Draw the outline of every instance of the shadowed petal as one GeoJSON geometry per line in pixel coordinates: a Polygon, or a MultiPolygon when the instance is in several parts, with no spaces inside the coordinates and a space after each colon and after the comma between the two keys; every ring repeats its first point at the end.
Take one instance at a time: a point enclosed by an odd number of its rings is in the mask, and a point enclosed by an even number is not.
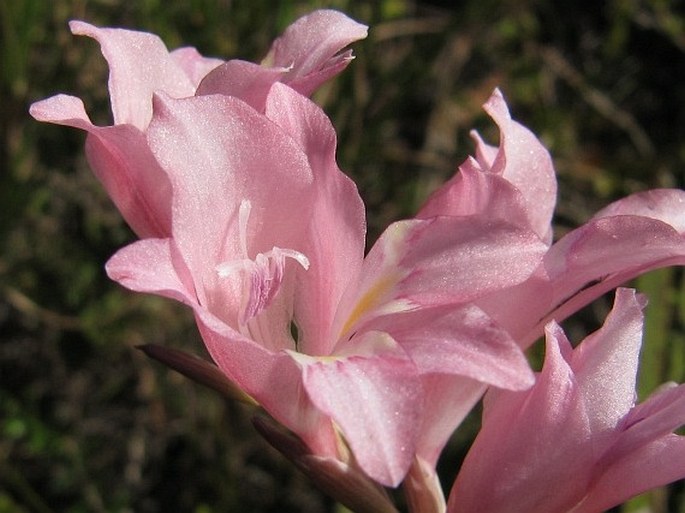
{"type": "Polygon", "coordinates": [[[672,434],[657,439],[628,453],[625,457],[596,477],[593,481],[593,485],[588,496],[572,513],[601,513],[638,495],[651,489],[666,485],[685,477],[685,437],[672,434]]]}
{"type": "Polygon", "coordinates": [[[443,449],[457,428],[471,411],[486,391],[487,386],[481,382],[462,376],[454,374],[423,374],[421,378],[424,395],[423,417],[416,452],[419,457],[434,468],[443,449]]]}
{"type": "Polygon", "coordinates": [[[106,189],[108,194],[132,229],[142,238],[151,237],[168,237],[171,231],[171,185],[165,172],[161,168],[150,151],[143,133],[132,125],[122,125],[107,127],[98,127],[92,124],[85,111],[82,101],[78,98],[66,95],[58,95],[33,104],[30,110],[31,115],[38,120],[79,128],[88,132],[86,143],[86,153],[93,172],[106,189]]]}

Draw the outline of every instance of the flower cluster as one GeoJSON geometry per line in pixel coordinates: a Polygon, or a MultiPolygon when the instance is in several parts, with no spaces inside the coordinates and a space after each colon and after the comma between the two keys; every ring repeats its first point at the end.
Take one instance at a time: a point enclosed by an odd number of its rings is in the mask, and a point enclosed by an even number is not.
{"type": "Polygon", "coordinates": [[[432,195],[414,218],[391,224],[366,253],[364,205],[353,182],[336,166],[336,134],[326,114],[307,97],[351,62],[347,45],[366,36],[367,28],[336,11],[321,10],[299,19],[275,43],[262,63],[205,58],[191,47],[169,52],[156,35],[71,22],[72,32],[97,39],[110,66],[109,86],[114,124],[103,127],[92,124],[80,99],[62,94],[31,105],[34,118],[87,131],[86,151],[91,166],[139,240],[118,251],[106,265],[109,276],[131,290],[171,297],[189,306],[216,368],[180,358],[175,365],[205,381],[224,381],[267,412],[288,434],[261,420],[260,431],[328,491],[357,511],[396,511],[382,487],[404,486],[411,512],[602,511],[647,489],[685,477],[685,441],[673,432],[685,422],[685,389],[669,384],[641,405],[634,404],[644,300],[631,290],[619,289],[606,325],[573,349],[557,323],[594,299],[649,269],[685,263],[685,192],[662,189],[634,195],[608,206],[584,225],[553,243],[551,220],[556,201],[556,179],[549,153],[531,132],[511,118],[502,94],[496,90],[484,106],[501,131],[499,146],[489,146],[475,133],[476,155],[465,160],[454,177],[432,195]],[[446,502],[437,479],[435,464],[448,438],[485,393],[483,425],[446,502]],[[544,334],[547,340],[545,365],[540,373],[533,373],[523,351],[544,334]]]}

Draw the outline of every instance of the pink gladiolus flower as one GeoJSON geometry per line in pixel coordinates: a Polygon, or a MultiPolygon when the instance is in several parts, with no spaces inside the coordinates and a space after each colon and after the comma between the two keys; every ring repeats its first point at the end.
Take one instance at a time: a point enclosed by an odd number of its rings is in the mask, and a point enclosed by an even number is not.
{"type": "Polygon", "coordinates": [[[602,294],[635,277],[655,268],[685,264],[685,190],[661,189],[638,193],[613,203],[598,213],[584,225],[552,244],[551,216],[556,200],[556,180],[549,155],[537,139],[524,127],[511,119],[501,93],[496,90],[484,107],[500,127],[500,147],[487,146],[475,132],[477,158],[469,158],[460,168],[460,172],[429,198],[419,215],[454,215],[465,210],[489,212],[491,216],[508,219],[531,227],[551,245],[539,268],[525,281],[510,289],[497,291],[476,303],[526,348],[542,335],[545,324],[553,319],[560,322],[602,294]]]}
{"type": "Polygon", "coordinates": [[[662,267],[685,264],[685,190],[661,189],[638,193],[613,203],[598,213],[584,225],[552,244],[551,216],[556,200],[556,181],[550,157],[538,140],[524,127],[511,119],[502,95],[496,90],[484,107],[500,127],[500,147],[487,146],[475,132],[477,158],[469,158],[460,168],[460,172],[430,197],[418,216],[454,214],[466,208],[487,211],[493,216],[505,218],[528,225],[551,244],[539,268],[525,281],[510,289],[500,290],[477,302],[478,306],[508,332],[525,349],[543,334],[544,327],[551,319],[560,322],[606,292],[647,271],[662,267]]]}
{"type": "MultiPolygon", "coordinates": [[[[506,221],[533,231],[548,246],[552,238],[551,220],[556,201],[557,184],[551,157],[539,140],[526,128],[512,119],[500,90],[496,90],[483,107],[500,127],[500,144],[498,148],[486,145],[476,134],[476,157],[470,157],[461,165],[457,174],[431,195],[416,217],[424,219],[442,216],[484,216],[494,221],[506,221]]],[[[485,392],[484,380],[478,380],[472,375],[451,375],[439,372],[423,375],[424,387],[430,398],[424,411],[422,433],[417,454],[422,466],[434,468],[441,451],[453,432],[485,392]]],[[[443,306],[435,311],[436,318],[428,320],[431,336],[447,340],[453,337],[474,342],[488,333],[507,340],[511,335],[507,326],[497,322],[503,314],[498,311],[485,310],[480,304],[487,305],[492,296],[503,297],[511,288],[501,289],[476,300],[470,307],[479,312],[482,323],[479,327],[457,319],[460,314],[453,308],[443,306]]],[[[412,340],[428,340],[428,335],[416,322],[395,323],[387,328],[394,337],[412,340]]],[[[500,306],[513,317],[527,314],[528,305],[522,302],[511,301],[500,306]]],[[[458,356],[468,362],[479,358],[478,343],[470,345],[470,353],[463,352],[458,356]]],[[[489,369],[494,370],[497,365],[493,360],[489,369]]]]}
{"type": "Polygon", "coordinates": [[[464,463],[450,495],[448,511],[454,513],[479,511],[485,513],[520,511],[544,513],[552,512],[600,513],[642,492],[685,477],[685,438],[674,434],[674,430],[685,424],[685,386],[665,385],[641,404],[635,405],[635,386],[643,324],[642,311],[644,300],[630,289],[618,289],[613,309],[602,328],[573,349],[559,326],[553,322],[546,327],[547,351],[544,366],[533,387],[525,392],[491,391],[486,394],[482,428],[464,463]]]}
{"type": "MultiPolygon", "coordinates": [[[[89,162],[126,220],[141,239],[116,253],[106,266],[110,277],[133,290],[171,297],[191,307],[207,349],[225,377],[304,441],[316,463],[363,482],[365,473],[379,483],[394,487],[407,476],[408,501],[414,509],[445,509],[435,470],[436,461],[449,436],[489,386],[516,392],[500,397],[543,397],[531,413],[551,438],[558,419],[542,409],[548,406],[560,418],[577,413],[567,446],[592,436],[592,447],[616,434],[600,453],[580,453],[599,481],[611,484],[632,472],[630,451],[657,451],[641,444],[665,424],[672,432],[670,412],[679,392],[667,392],[630,411],[621,388],[604,394],[598,411],[615,399],[620,416],[597,430],[583,392],[574,391],[577,367],[558,327],[548,328],[548,364],[533,389],[534,377],[521,351],[541,335],[549,319],[561,320],[606,291],[651,268],[685,263],[685,192],[666,190],[637,194],[609,206],[582,227],[553,244],[551,220],[556,200],[556,181],[549,153],[531,132],[511,118],[502,95],[496,90],[484,107],[500,128],[500,146],[488,146],[476,135],[476,157],[467,159],[456,176],[432,195],[416,218],[392,224],[365,256],[365,209],[354,185],[335,162],[336,135],[326,115],[305,96],[347,66],[352,56],[341,49],[366,35],[367,28],[334,11],[318,11],[297,21],[277,40],[262,64],[207,59],[190,47],[169,52],[155,35],[72,22],[72,32],[96,38],[109,63],[113,126],[93,126],[80,99],[62,94],[31,106],[35,118],[88,131],[86,146],[89,162]],[[545,398],[557,388],[569,396],[569,411],[558,409],[568,396],[545,398]]],[[[622,291],[606,328],[589,340],[611,339],[610,333],[638,325],[639,310],[622,291]]],[[[548,505],[570,508],[581,502],[595,512],[591,484],[582,489],[571,487],[548,505]]],[[[503,434],[489,420],[480,438],[493,441],[503,434]]],[[[526,469],[537,472],[535,458],[519,449],[526,469]]],[[[487,421],[500,411],[516,413],[505,406],[489,406],[487,421]]],[[[219,376],[206,376],[215,387],[231,389],[219,376]]],[[[489,444],[477,443],[473,451],[487,455],[489,444]]],[[[468,470],[460,479],[476,490],[468,470]]],[[[597,367],[599,357],[577,356],[597,367]]],[[[510,462],[489,456],[492,467],[510,462]]],[[[520,454],[505,441],[502,450],[520,454]]],[[[550,477],[561,471],[551,462],[550,477]]],[[[529,434],[521,419],[520,436],[529,434]]]]}
{"type": "Polygon", "coordinates": [[[365,34],[364,28],[340,14],[325,10],[298,21],[272,47],[269,70],[234,61],[220,65],[199,79],[214,63],[186,49],[180,67],[164,49],[154,55],[163,65],[145,61],[131,47],[162,45],[153,35],[75,25],[99,40],[112,68],[110,87],[116,126],[100,128],[89,123],[79,99],[56,97],[32,106],[35,117],[89,130],[89,158],[106,178],[119,186],[109,190],[131,224],[145,238],[119,251],[106,266],[111,277],[131,289],[169,296],[191,306],[210,354],[227,377],[305,441],[316,455],[344,459],[337,432],[342,433],[360,467],[377,482],[394,486],[403,479],[421,446],[427,444],[422,409],[439,384],[467,392],[483,383],[517,390],[532,385],[533,376],[517,344],[472,301],[522,281],[536,268],[546,247],[530,227],[482,211],[424,217],[393,224],[364,259],[365,211],[354,185],[335,165],[336,134],[323,112],[302,95],[345,66],[350,54],[334,55],[341,47],[365,34]],[[151,66],[131,100],[116,86],[141,64],[151,66]],[[170,69],[183,70],[192,86],[180,91],[165,85],[170,69]],[[137,116],[154,90],[148,114],[137,116]],[[153,184],[145,171],[165,180],[153,184]],[[119,142],[120,134],[133,134],[132,138],[119,142]]]}
{"type": "Polygon", "coordinates": [[[535,268],[545,247],[533,231],[485,216],[445,216],[394,223],[364,259],[364,211],[355,186],[334,164],[335,136],[327,117],[314,104],[289,88],[275,83],[267,97],[264,116],[237,98],[215,95],[178,100],[161,96],[155,99],[153,119],[146,133],[151,150],[170,178],[174,192],[172,238],[140,240],[116,254],[106,266],[111,277],[131,289],[170,296],[192,306],[209,352],[222,370],[278,420],[298,434],[319,455],[338,456],[334,424],[342,432],[361,468],[378,482],[394,486],[402,480],[414,458],[420,433],[424,395],[422,376],[435,373],[462,376],[508,388],[521,389],[531,385],[532,374],[515,342],[470,303],[495,289],[521,282],[535,268]],[[408,329],[394,337],[381,327],[386,324],[419,326],[425,338],[408,329]]]}
{"type": "MultiPolygon", "coordinates": [[[[474,131],[476,154],[461,165],[457,174],[431,196],[418,214],[419,218],[444,215],[470,215],[477,213],[529,227],[549,245],[546,254],[537,270],[525,281],[510,288],[497,290],[475,301],[484,318],[514,339],[524,350],[542,334],[545,323],[554,318],[560,322],[605,292],[646,271],[660,267],[685,264],[685,192],[678,190],[659,190],[639,193],[610,205],[583,226],[553,244],[551,220],[556,200],[556,178],[549,153],[529,130],[511,118],[501,93],[496,90],[484,106],[501,130],[499,147],[488,146],[474,131]]],[[[486,390],[485,385],[465,375],[436,374],[423,375],[425,393],[430,399],[426,401],[422,431],[417,453],[422,468],[434,468],[442,449],[452,433],[486,390]]],[[[397,322],[386,330],[397,339],[413,339],[408,329],[425,339],[420,330],[397,322]]],[[[456,322],[448,328],[454,337],[458,330],[456,322]]]]}
{"type": "Polygon", "coordinates": [[[80,98],[61,94],[31,105],[31,113],[36,119],[79,128],[88,132],[86,151],[91,167],[130,226],[141,237],[167,237],[171,232],[171,185],[165,171],[161,168],[148,148],[144,133],[151,119],[153,92],[163,92],[173,98],[191,97],[196,94],[220,93],[238,97],[262,110],[270,86],[277,81],[282,81],[304,94],[310,94],[325,81],[344,69],[352,58],[351,51],[340,52],[345,46],[366,36],[367,28],[335,10],[320,10],[298,20],[274,43],[263,65],[237,60],[226,61],[203,57],[194,48],[186,47],[169,52],[161,40],[152,34],[121,29],[99,28],[80,21],[72,21],[69,26],[74,34],[89,36],[97,40],[110,67],[109,87],[114,125],[105,128],[93,125],[80,98]]]}

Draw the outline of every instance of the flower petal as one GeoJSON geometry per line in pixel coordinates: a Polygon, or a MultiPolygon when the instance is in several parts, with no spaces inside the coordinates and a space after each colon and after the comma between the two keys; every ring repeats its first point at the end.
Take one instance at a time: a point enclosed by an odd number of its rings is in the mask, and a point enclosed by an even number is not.
{"type": "Polygon", "coordinates": [[[221,59],[204,57],[194,47],[183,47],[173,50],[170,54],[175,63],[179,66],[190,79],[193,85],[197,88],[204,77],[211,71],[225,62],[221,59]]]}
{"type": "Polygon", "coordinates": [[[479,161],[482,169],[502,176],[516,187],[525,197],[530,222],[538,235],[545,240],[551,241],[551,228],[550,224],[556,201],[557,182],[551,158],[547,150],[533,133],[521,124],[512,120],[502,93],[497,88],[483,107],[500,128],[500,144],[497,152],[477,138],[479,161]]]}
{"type": "Polygon", "coordinates": [[[149,149],[143,133],[132,125],[121,125],[109,127],[97,127],[92,124],[85,111],[82,101],[76,97],[65,95],[58,95],[33,104],[30,110],[32,116],[38,120],[79,128],[89,133],[86,143],[86,153],[93,172],[102,183],[108,194],[132,229],[141,237],[167,237],[171,231],[171,197],[170,184],[165,172],[160,167],[149,149]]]}
{"type": "Polygon", "coordinates": [[[302,387],[302,373],[289,356],[282,352],[273,352],[246,337],[223,322],[197,302],[190,277],[172,240],[147,239],[133,243],[116,253],[107,264],[107,271],[110,278],[135,291],[152,293],[175,299],[192,307],[203,339],[212,358],[229,379],[253,398],[277,420],[296,433],[319,455],[337,457],[337,440],[330,421],[315,408],[302,387]]]}
{"type": "Polygon", "coordinates": [[[264,112],[267,96],[272,85],[280,79],[287,70],[283,68],[267,68],[251,62],[236,60],[230,60],[210,72],[202,81],[197,90],[197,95],[221,94],[228,96],[234,96],[242,100],[260,112],[264,112]]]}
{"type": "Polygon", "coordinates": [[[592,487],[588,496],[572,513],[601,513],[651,489],[685,478],[685,437],[674,435],[670,435],[658,439],[649,444],[631,452],[624,458],[595,478],[592,483],[592,487]]]}
{"type": "Polygon", "coordinates": [[[190,275],[181,257],[175,247],[172,239],[143,239],[135,242],[121,249],[110,258],[106,265],[106,270],[109,277],[123,286],[132,290],[140,292],[147,292],[171,298],[191,306],[196,303],[195,295],[190,275]]]}
{"type": "Polygon", "coordinates": [[[424,220],[397,221],[385,231],[367,255],[358,283],[351,285],[344,297],[336,319],[336,324],[342,337],[358,328],[365,322],[381,315],[445,304],[454,305],[471,301],[497,289],[509,287],[527,278],[537,266],[547,246],[532,232],[502,221],[492,221],[485,216],[475,215],[459,217],[436,217],[424,220]]]}
{"type": "Polygon", "coordinates": [[[579,392],[570,368],[562,356],[560,344],[568,344],[559,326],[551,324],[547,329],[547,350],[543,369],[534,388],[524,392],[492,391],[487,394],[482,428],[467,456],[450,494],[448,512],[455,513],[479,511],[489,513],[519,511],[534,513],[547,513],[551,511],[567,511],[584,496],[587,483],[587,469],[594,459],[591,444],[586,443],[590,435],[590,428],[583,399],[579,392]]]}
{"type": "Polygon", "coordinates": [[[422,421],[416,452],[419,457],[434,468],[445,446],[448,442],[456,429],[473,409],[488,387],[480,382],[466,377],[454,374],[423,374],[421,378],[424,395],[424,401],[422,421]]]}
{"type": "Polygon", "coordinates": [[[371,323],[371,328],[389,333],[411,357],[422,374],[438,373],[459,375],[502,388],[517,390],[528,389],[534,382],[534,376],[525,356],[514,340],[486,314],[472,303],[460,307],[444,306],[386,316],[371,323]]]}
{"type": "Polygon", "coordinates": [[[612,446],[600,463],[600,468],[604,469],[611,465],[619,464],[618,461],[623,458],[631,458],[633,453],[661,438],[670,436],[674,431],[685,424],[685,385],[669,384],[651,396],[644,402],[634,407],[623,419],[619,427],[621,431],[616,442],[612,446]]]}
{"type": "Polygon", "coordinates": [[[295,299],[294,313],[299,335],[299,351],[310,354],[324,355],[330,354],[339,334],[332,331],[333,318],[346,286],[357,279],[363,261],[365,240],[365,209],[354,182],[341,172],[335,161],[336,141],[335,132],[328,118],[322,110],[312,102],[286,86],[276,84],[269,95],[266,107],[266,115],[286,132],[292,136],[306,154],[313,173],[314,185],[310,201],[311,214],[306,224],[307,233],[303,240],[302,251],[309,258],[310,268],[306,273],[301,273],[295,299]]]}
{"type": "Polygon", "coordinates": [[[69,126],[88,131],[94,126],[87,114],[83,103],[81,99],[70,95],[59,94],[49,98],[33,103],[30,108],[30,113],[36,120],[69,126]]]}
{"type": "MultiPolygon", "coordinates": [[[[289,136],[249,106],[236,98],[213,95],[176,100],[166,97],[156,97],[154,118],[148,130],[148,140],[151,148],[161,165],[168,170],[173,189],[173,236],[193,276],[200,303],[210,310],[221,314],[230,325],[237,326],[240,309],[239,291],[231,287],[215,270],[219,264],[249,258],[270,251],[274,246],[298,251],[309,214],[308,199],[312,180],[311,171],[306,157],[289,136]],[[240,207],[247,201],[252,205],[246,233],[241,233],[238,219],[240,207]]],[[[289,336],[289,326],[280,326],[284,336],[289,336]]]]}
{"type": "Polygon", "coordinates": [[[671,226],[681,235],[685,234],[685,191],[677,189],[655,189],[636,193],[612,203],[594,215],[593,219],[624,215],[634,215],[659,220],[671,226]]]}
{"type": "Polygon", "coordinates": [[[325,81],[339,73],[348,65],[352,58],[351,52],[337,53],[348,45],[367,36],[367,27],[334,10],[318,10],[299,19],[287,28],[283,35],[274,41],[268,54],[262,64],[268,66],[287,68],[290,70],[283,81],[303,95],[308,96],[325,81]]]}
{"type": "Polygon", "coordinates": [[[201,335],[212,358],[223,372],[261,405],[272,417],[299,436],[316,455],[339,458],[338,449],[338,439],[326,412],[320,411],[310,398],[303,385],[303,373],[301,369],[285,351],[274,352],[236,332],[205,309],[195,308],[196,318],[201,335]]]}
{"type": "Polygon", "coordinates": [[[154,91],[162,91],[174,97],[185,97],[194,95],[195,88],[190,79],[170,55],[166,47],[159,37],[149,33],[113,28],[99,28],[81,21],[72,21],[69,26],[74,34],[85,35],[97,40],[100,44],[103,55],[108,62],[110,70],[109,89],[113,115],[115,124],[131,124],[142,130],[146,128],[152,116],[152,97],[154,91]]]}
{"type": "Polygon", "coordinates": [[[495,220],[506,220],[523,228],[531,225],[523,195],[513,184],[501,176],[490,173],[483,172],[473,159],[469,159],[459,168],[459,172],[444,185],[431,195],[416,217],[420,219],[425,219],[439,215],[446,216],[461,216],[477,214],[484,214],[495,220]]]}
{"type": "Polygon", "coordinates": [[[420,418],[421,390],[415,366],[388,335],[377,332],[367,332],[361,337],[352,341],[349,346],[350,353],[328,358],[315,358],[296,353],[290,354],[302,367],[305,387],[312,401],[339,426],[360,466],[370,477],[387,486],[397,486],[405,476],[413,459],[420,418]]]}
{"type": "Polygon", "coordinates": [[[431,196],[419,214],[420,219],[438,215],[467,215],[477,213],[487,213],[494,219],[506,219],[521,226],[529,226],[546,242],[551,242],[552,235],[550,223],[556,201],[557,184],[553,166],[549,153],[536,137],[524,126],[512,120],[501,92],[496,89],[483,107],[500,127],[500,146],[496,147],[488,145],[474,132],[477,159],[470,158],[460,166],[460,172],[431,196]]]}
{"type": "Polygon", "coordinates": [[[639,355],[642,341],[643,317],[642,309],[646,302],[644,297],[637,295],[633,289],[619,288],[616,292],[614,307],[599,330],[589,336],[574,350],[570,363],[580,390],[587,404],[592,404],[588,411],[595,447],[599,450],[603,442],[617,426],[619,422],[630,410],[634,404],[639,355]]]}
{"type": "Polygon", "coordinates": [[[654,269],[685,263],[685,237],[675,227],[681,227],[679,206],[685,201],[685,193],[681,191],[658,191],[653,194],[642,194],[622,200],[619,205],[610,206],[583,226],[569,233],[552,246],[544,258],[543,265],[526,281],[511,289],[490,295],[479,302],[480,306],[515,337],[525,349],[541,335],[544,326],[551,318],[560,322],[606,292],[639,275],[654,269]],[[526,305],[526,309],[513,311],[507,306],[513,303],[526,305]],[[641,216],[634,213],[654,214],[656,218],[641,216]],[[608,215],[612,212],[623,212],[619,215],[608,215]],[[672,219],[675,226],[666,223],[672,219]]]}

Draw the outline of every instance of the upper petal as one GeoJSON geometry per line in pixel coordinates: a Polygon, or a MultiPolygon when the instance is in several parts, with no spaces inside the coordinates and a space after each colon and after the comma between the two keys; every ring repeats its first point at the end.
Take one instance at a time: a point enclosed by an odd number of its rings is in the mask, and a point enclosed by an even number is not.
{"type": "Polygon", "coordinates": [[[308,200],[312,176],[306,156],[288,135],[249,106],[236,98],[217,95],[210,95],[177,100],[166,97],[156,97],[155,114],[148,131],[148,142],[159,162],[169,174],[173,189],[173,236],[194,278],[200,303],[236,327],[240,308],[239,294],[216,271],[217,265],[266,253],[275,246],[300,251],[303,229],[309,216],[308,200]],[[247,201],[252,205],[246,232],[241,234],[239,218],[240,205],[247,201]]]}
{"type": "Polygon", "coordinates": [[[30,107],[29,112],[36,120],[46,122],[64,125],[82,129],[88,131],[94,126],[87,114],[82,99],[69,95],[59,94],[34,103],[30,107]]]}
{"type": "Polygon", "coordinates": [[[204,77],[214,69],[221,65],[224,61],[220,59],[204,57],[194,47],[183,47],[173,50],[170,54],[172,58],[190,79],[193,85],[197,88],[204,77]]]}
{"type": "Polygon", "coordinates": [[[532,132],[518,122],[512,120],[503,96],[499,90],[495,90],[483,107],[500,127],[500,143],[498,152],[489,171],[499,174],[516,186],[526,199],[527,209],[532,225],[540,237],[551,240],[551,220],[556,203],[557,182],[551,158],[547,150],[532,132]]]}
{"type": "Polygon", "coordinates": [[[299,19],[287,28],[283,35],[274,41],[268,54],[263,61],[263,65],[290,69],[283,80],[300,93],[308,96],[321,84],[344,69],[352,58],[350,51],[339,55],[341,50],[350,44],[367,36],[367,27],[334,10],[317,10],[299,19]]]}
{"type": "Polygon", "coordinates": [[[552,242],[551,221],[556,201],[557,184],[551,156],[535,135],[522,125],[512,120],[506,103],[500,91],[496,89],[483,107],[500,128],[500,147],[488,146],[475,131],[472,135],[476,141],[476,159],[470,158],[460,166],[460,172],[432,195],[418,216],[424,218],[434,215],[464,215],[476,213],[489,213],[493,218],[510,220],[524,226],[530,226],[545,242],[552,242]]]}
{"type": "Polygon", "coordinates": [[[74,34],[85,35],[97,40],[100,44],[102,52],[110,67],[109,87],[112,110],[115,124],[131,124],[142,130],[146,128],[152,116],[152,96],[154,91],[162,91],[174,97],[185,97],[194,95],[195,88],[189,77],[170,55],[165,45],[158,36],[148,33],[115,28],[99,28],[81,21],[72,21],[69,26],[74,34]]]}
{"type": "Polygon", "coordinates": [[[680,234],[685,234],[685,191],[678,189],[655,189],[636,193],[612,203],[594,215],[593,219],[624,215],[640,216],[661,221],[671,226],[680,234]]]}
{"type": "Polygon", "coordinates": [[[425,219],[439,215],[446,216],[460,216],[478,214],[486,215],[493,219],[505,220],[523,227],[529,227],[530,223],[524,198],[520,191],[510,182],[501,176],[495,174],[482,171],[474,160],[471,158],[461,165],[457,174],[431,195],[416,217],[421,219],[425,219]]]}
{"type": "Polygon", "coordinates": [[[196,95],[222,94],[239,98],[260,112],[264,111],[267,97],[273,84],[279,80],[287,70],[283,68],[267,68],[251,62],[238,60],[230,60],[217,67],[204,77],[197,90],[196,95]]]}
{"type": "Polygon", "coordinates": [[[336,141],[335,132],[328,118],[320,108],[288,87],[276,83],[269,96],[266,106],[266,115],[292,137],[305,153],[313,172],[313,190],[310,199],[311,214],[306,224],[306,235],[303,240],[302,251],[309,258],[310,268],[306,273],[300,273],[301,278],[296,291],[294,313],[299,335],[301,351],[310,354],[325,355],[330,353],[337,339],[337,333],[332,332],[333,319],[344,290],[348,283],[356,281],[363,261],[365,238],[365,209],[354,182],[341,172],[335,161],[336,141]]]}

